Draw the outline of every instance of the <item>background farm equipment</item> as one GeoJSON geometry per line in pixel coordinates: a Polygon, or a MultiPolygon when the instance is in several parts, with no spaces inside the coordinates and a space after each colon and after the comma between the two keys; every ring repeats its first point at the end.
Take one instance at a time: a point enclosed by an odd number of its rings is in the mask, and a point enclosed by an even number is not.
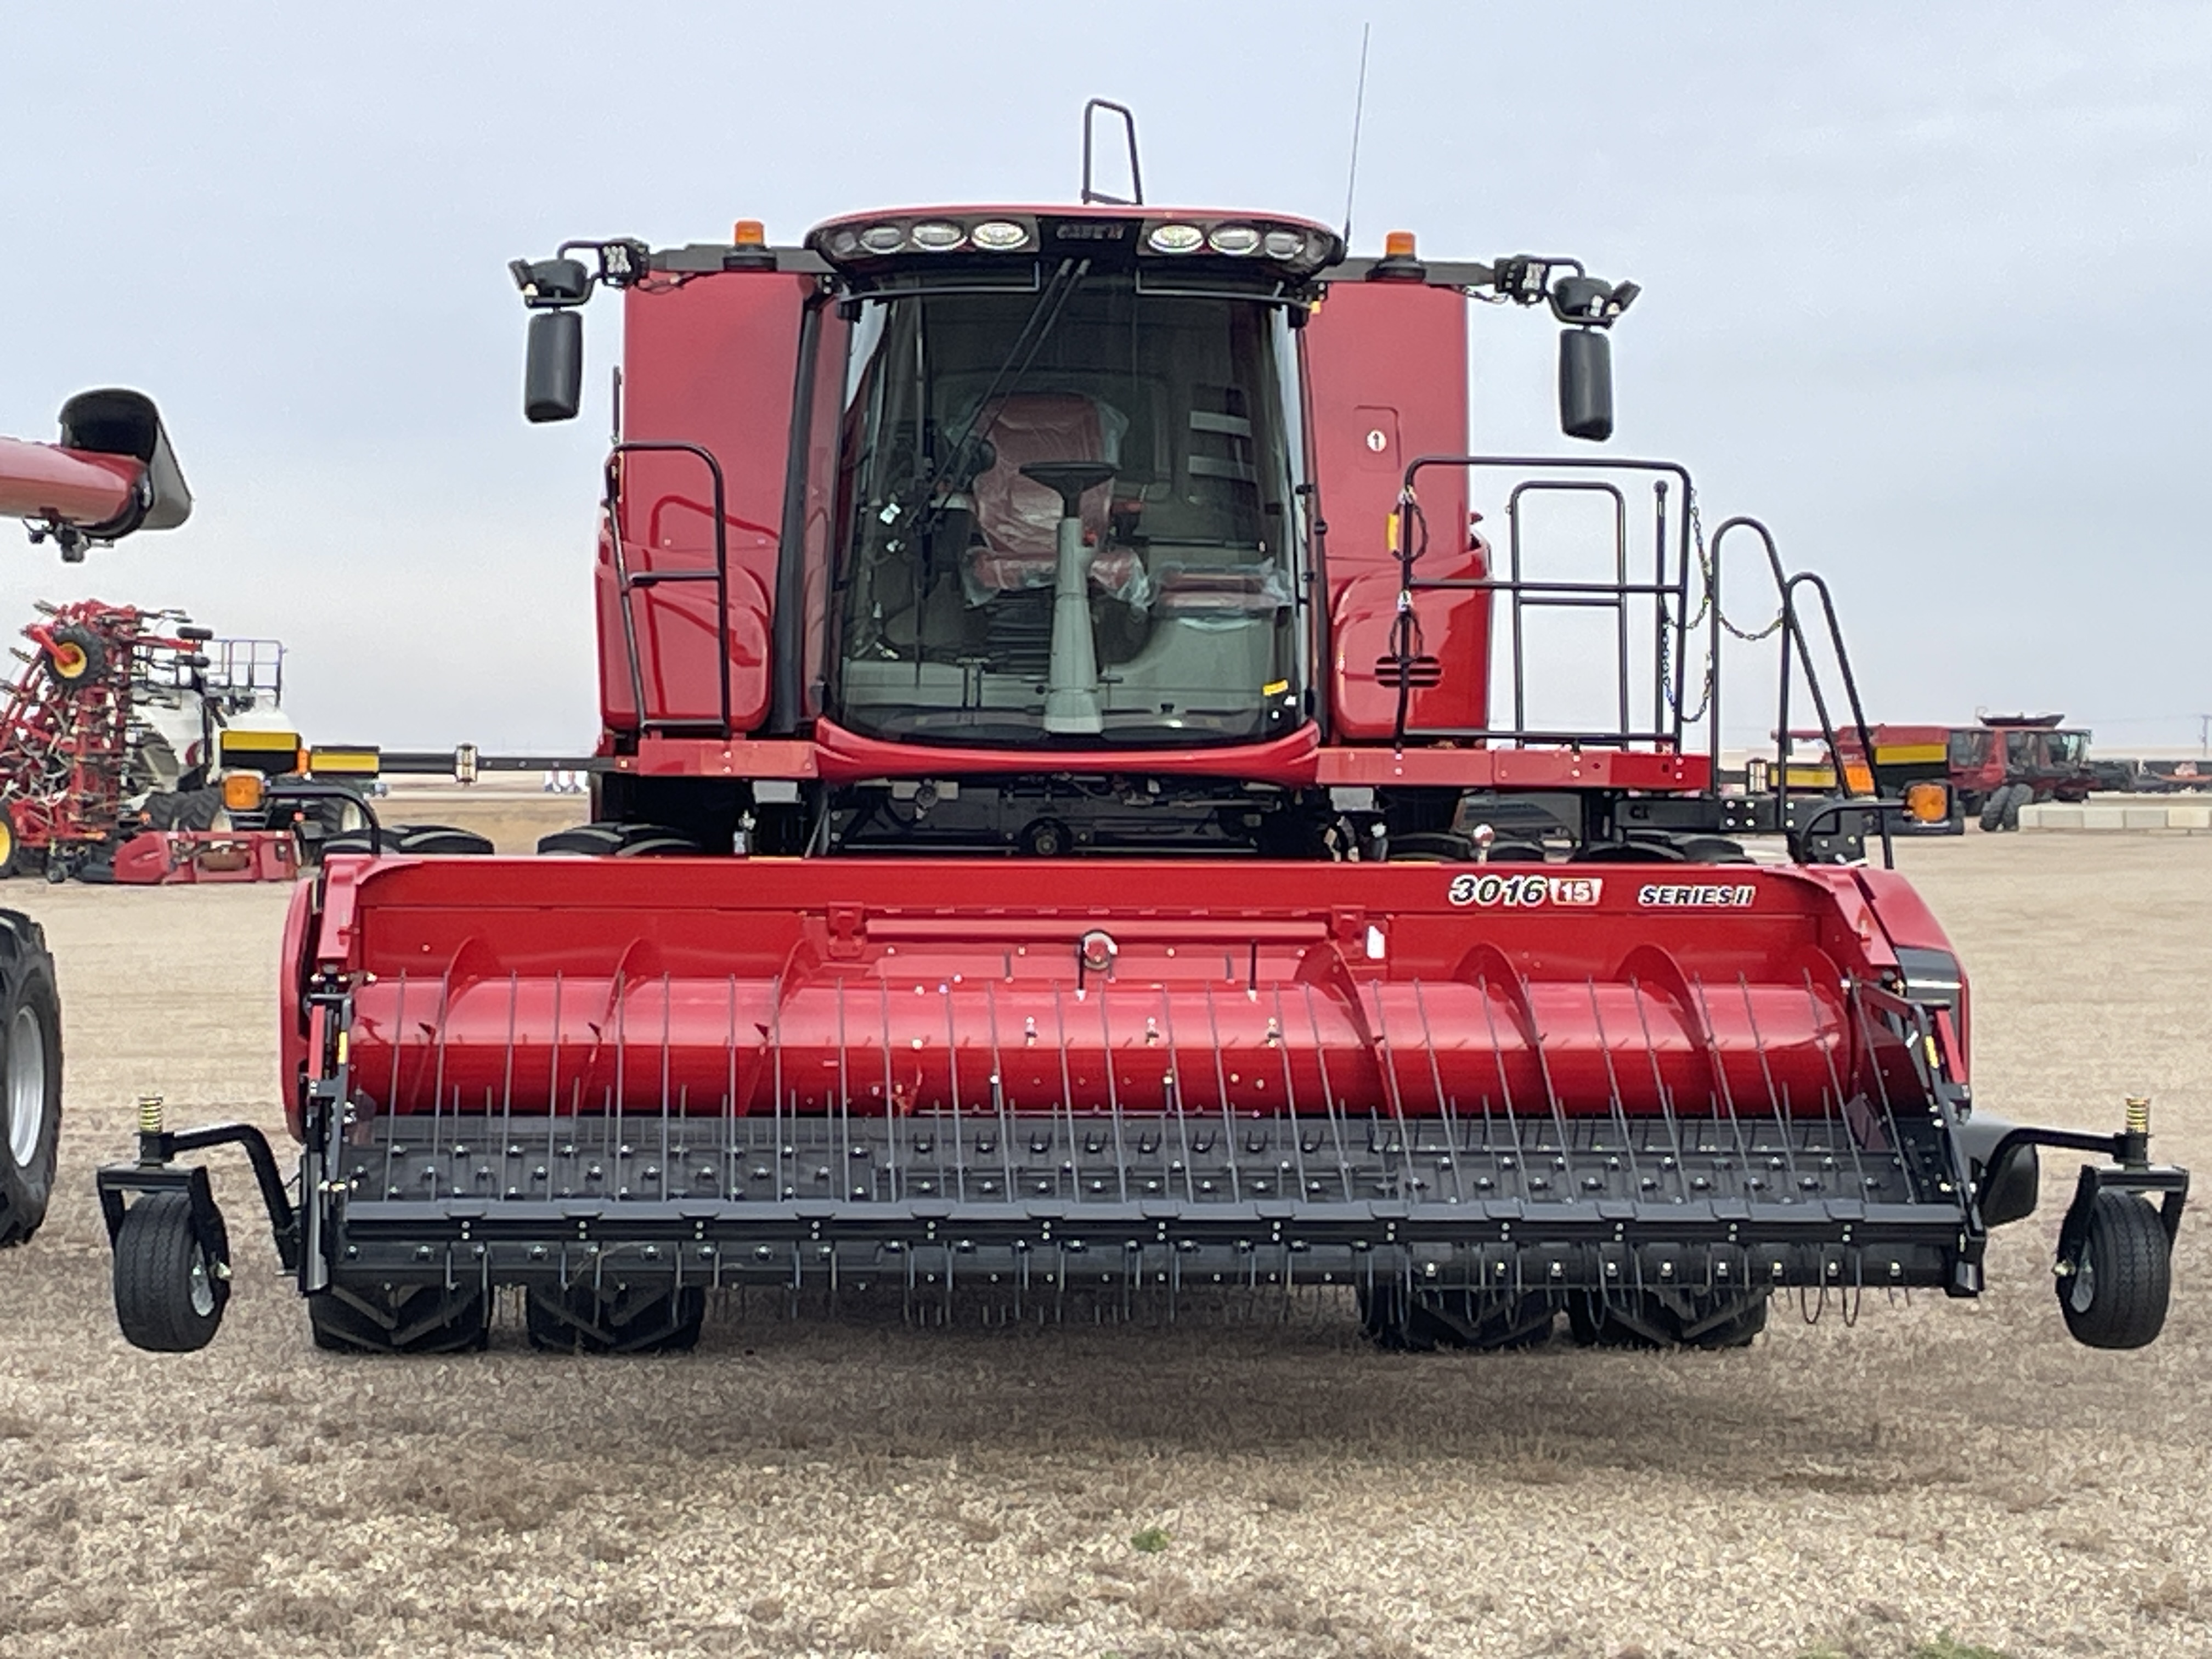
{"type": "MultiPolygon", "coordinates": [[[[2142,787],[2139,763],[2091,759],[2088,731],[2062,727],[2063,715],[1984,715],[1973,727],[1875,722],[1869,729],[1874,769],[1866,766],[1867,747],[1849,726],[1838,734],[1838,747],[1854,788],[1881,792],[1923,805],[1923,811],[1900,812],[1892,826],[1899,833],[1959,834],[1971,819],[1988,832],[2018,829],[2020,808],[2037,799],[2078,803],[2095,791],[2142,787]]],[[[1818,732],[1793,732],[1793,742],[1816,745],[1814,757],[1789,763],[1792,787],[1831,790],[1838,784],[1834,763],[1818,732]]],[[[1764,760],[1753,763],[1762,778],[1767,775],[1764,760]]]]}
{"type": "MultiPolygon", "coordinates": [[[[214,765],[218,737],[228,728],[268,721],[282,690],[282,649],[270,641],[214,641],[210,630],[191,624],[182,614],[87,600],[40,607],[42,617],[24,630],[29,645],[0,719],[0,875],[43,870],[50,880],[143,878],[143,873],[117,876],[118,851],[137,836],[153,834],[177,838],[176,848],[226,827],[224,794],[214,765]]],[[[122,868],[139,873],[142,857],[122,860],[122,868]]]]}
{"type": "Polygon", "coordinates": [[[1936,921],[1901,878],[1865,862],[1904,803],[1852,786],[1721,792],[1723,559],[1752,552],[1779,604],[1775,730],[1808,703],[1829,754],[1874,747],[1826,589],[1747,518],[1701,532],[1691,475],[1674,462],[1468,453],[1467,295],[1547,308],[1561,326],[1561,428],[1593,441],[1612,430],[1608,333],[1637,292],[1564,259],[1427,262],[1404,234],[1367,259],[1310,221],[1109,203],[1085,184],[1080,206],[921,209],[834,219],[788,248],[743,222],[728,244],[573,243],[514,270],[531,313],[525,412],[541,421],[579,411],[582,306],[599,286],[623,294],[626,357],[596,564],[603,737],[591,763],[594,819],[520,860],[336,854],[295,892],[283,950],[283,1065],[299,1182],[250,1125],[172,1132],[150,1103],[137,1160],[100,1172],[122,1330],[143,1348],[196,1348],[213,1337],[228,1292],[228,1237],[195,1151],[234,1144],[252,1158],[276,1243],[324,1347],[417,1353],[479,1347],[504,1297],[539,1347],[625,1352],[689,1346],[718,1288],[887,1291],[926,1316],[981,1298],[1006,1317],[1126,1314],[1139,1299],[1348,1286],[1377,1341],[1413,1346],[1747,1343],[1778,1289],[1855,1304],[1869,1288],[1980,1293],[1988,1231],[2034,1207],[2039,1146],[2093,1151],[2060,1243],[2061,1312],[2082,1342],[2138,1346],[2159,1331],[2187,1176],[2149,1161],[2147,1115],[2112,1137],[2009,1127],[1972,1097],[1966,981],[1936,921]],[[1561,646],[1547,629],[1595,618],[1595,645],[1561,646]]]}
{"type": "MultiPolygon", "coordinates": [[[[130,694],[143,615],[94,605],[70,610],[48,608],[27,633],[38,650],[9,692],[0,748],[0,875],[13,872],[53,845],[58,817],[64,848],[81,844],[75,833],[109,812],[131,750],[130,694]],[[80,780],[90,782],[92,793],[82,808],[70,805],[70,790],[80,780]],[[37,845],[27,852],[19,824],[26,822],[37,845]]],[[[106,390],[82,392],[63,406],[58,446],[0,437],[0,514],[28,520],[33,542],[54,541],[66,562],[82,560],[87,548],[144,529],[172,528],[189,517],[191,498],[152,400],[131,391],[106,390]]],[[[0,1248],[26,1243],[44,1221],[55,1177],[62,1105],[63,1050],[53,963],[40,925],[17,911],[0,909],[0,1248]]],[[[196,644],[179,633],[167,642],[171,653],[196,644]]]]}

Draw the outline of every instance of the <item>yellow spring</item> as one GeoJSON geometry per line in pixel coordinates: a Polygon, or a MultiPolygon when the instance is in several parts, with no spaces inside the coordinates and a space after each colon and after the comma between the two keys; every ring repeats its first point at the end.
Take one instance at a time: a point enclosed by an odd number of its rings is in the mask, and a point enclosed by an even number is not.
{"type": "Polygon", "coordinates": [[[2127,1133],[2146,1135],[2149,1133],[2149,1099],[2144,1097],[2126,1097],[2125,1101],[2125,1126],[2127,1133]]]}
{"type": "Polygon", "coordinates": [[[164,1097],[155,1093],[139,1096],[137,1102],[139,1129],[142,1134],[160,1134],[163,1130],[164,1097]]]}

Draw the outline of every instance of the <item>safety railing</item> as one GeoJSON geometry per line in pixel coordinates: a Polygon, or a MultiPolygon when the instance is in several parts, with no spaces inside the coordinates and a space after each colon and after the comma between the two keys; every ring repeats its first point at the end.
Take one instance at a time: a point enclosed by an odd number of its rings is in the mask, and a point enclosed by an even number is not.
{"type": "Polygon", "coordinates": [[[726,741],[734,736],[729,642],[729,566],[725,473],[714,454],[702,445],[685,441],[626,440],[613,444],[607,460],[605,499],[627,665],[639,732],[696,730],[704,723],[695,718],[651,715],[648,712],[645,676],[634,600],[635,593],[670,584],[710,581],[714,585],[715,609],[711,632],[718,672],[719,709],[715,734],[726,741]],[[622,455],[641,453],[674,453],[694,456],[705,465],[711,478],[714,558],[712,567],[635,570],[630,566],[621,520],[622,455]]]}
{"type": "MultiPolygon", "coordinates": [[[[1828,586],[1817,574],[1786,570],[1771,532],[1758,520],[1739,514],[1722,523],[1707,543],[1699,528],[1694,484],[1677,462],[1586,457],[1420,456],[1407,467],[1395,521],[1401,582],[1389,650],[1398,695],[1393,739],[1398,744],[1445,742],[1690,751],[1702,726],[1711,789],[1717,790],[1722,767],[1723,657],[1727,635],[1751,643],[1778,636],[1778,755],[1771,775],[1778,822],[1789,823],[1788,735],[1793,686],[1801,678],[1831,754],[1838,753],[1838,720],[1814,656],[1802,596],[1811,594],[1861,753],[1873,753],[1871,733],[1828,586]],[[1415,689],[1436,685],[1455,668],[1424,651],[1419,598],[1424,594],[1489,594],[1504,615],[1490,619],[1508,646],[1504,674],[1512,718],[1472,726],[1426,726],[1413,720],[1415,689]],[[1529,720],[1529,614],[1546,611],[1606,611],[1612,619],[1613,720],[1601,725],[1545,726],[1529,720]],[[1417,570],[1430,537],[1418,489],[1422,474],[1459,468],[1472,477],[1517,472],[1506,496],[1503,568],[1476,576],[1424,576],[1417,570]],[[1530,504],[1556,498],[1595,498],[1609,506],[1608,581],[1530,574],[1530,504]],[[1752,629],[1729,622],[1723,604],[1723,545],[1737,531],[1758,537],[1778,607],[1772,620],[1752,629]],[[1628,479],[1650,481],[1648,551],[1639,556],[1628,479]],[[1639,635],[1648,647],[1648,661],[1638,661],[1639,635]]],[[[1890,852],[1888,817],[1876,813],[1887,859],[1890,852]]],[[[1839,775],[1840,793],[1848,799],[1856,793],[1848,775],[1839,775]]]]}

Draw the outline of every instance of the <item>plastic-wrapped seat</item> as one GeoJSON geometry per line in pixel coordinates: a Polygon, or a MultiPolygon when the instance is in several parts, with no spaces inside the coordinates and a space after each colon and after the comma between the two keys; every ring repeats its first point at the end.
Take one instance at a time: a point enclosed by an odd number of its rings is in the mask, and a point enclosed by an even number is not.
{"type": "MultiPolygon", "coordinates": [[[[972,601],[985,602],[994,593],[1053,587],[1055,580],[1060,501],[1057,494],[1021,474],[1021,467],[1042,462],[1111,459],[1101,408],[1092,398],[1075,393],[1030,393],[1007,398],[995,410],[985,434],[997,454],[994,467],[977,477],[974,487],[977,526],[984,545],[969,550],[965,568],[972,601]]],[[[1141,585],[1145,567],[1132,549],[1106,547],[1111,481],[1085,494],[1081,504],[1085,541],[1097,550],[1090,570],[1093,586],[1127,598],[1141,585]]]]}

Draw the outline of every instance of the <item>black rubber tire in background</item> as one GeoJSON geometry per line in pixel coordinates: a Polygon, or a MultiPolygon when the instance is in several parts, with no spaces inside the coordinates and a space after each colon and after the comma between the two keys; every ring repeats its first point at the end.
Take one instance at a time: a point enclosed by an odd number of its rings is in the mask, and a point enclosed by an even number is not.
{"type": "Polygon", "coordinates": [[[532,1346],[548,1352],[630,1354],[689,1352],[697,1344],[705,1311],[705,1291],[701,1285],[684,1286],[672,1292],[659,1287],[623,1287],[603,1294],[579,1283],[564,1291],[532,1285],[526,1298],[526,1327],[532,1346]]]}
{"type": "Polygon", "coordinates": [[[1674,837],[1674,845],[1685,861],[1696,864],[1748,864],[1753,861],[1741,843],[1729,837],[1710,834],[1684,834],[1674,837]]]}
{"type": "Polygon", "coordinates": [[[538,855],[607,856],[618,857],[696,856],[702,852],[697,844],[673,830],[653,824],[632,824],[609,821],[591,823],[550,833],[537,842],[538,855]]]}
{"type": "Polygon", "coordinates": [[[0,911],[0,1248],[27,1242],[43,1222],[55,1182],[62,1101],[62,1048],[59,1009],[52,963],[39,925],[15,911],[0,911]]]}
{"type": "Polygon", "coordinates": [[[56,629],[52,636],[56,646],[73,645],[84,654],[83,666],[74,673],[64,674],[50,647],[43,655],[48,673],[62,687],[73,690],[99,678],[106,668],[107,653],[105,642],[96,632],[72,623],[56,629]]]}
{"type": "Polygon", "coordinates": [[[162,830],[211,831],[223,810],[221,788],[207,787],[187,791],[156,792],[148,796],[143,809],[149,827],[162,830]]]}
{"type": "Polygon", "coordinates": [[[495,853],[494,844],[489,838],[469,830],[440,825],[411,825],[397,827],[397,851],[411,855],[484,856],[495,853]]]}
{"type": "Polygon", "coordinates": [[[1364,1332],[1376,1346],[1387,1351],[1428,1352],[1443,1350],[1492,1352],[1538,1347],[1550,1340],[1555,1322],[1556,1305],[1549,1296],[1540,1293],[1504,1300],[1476,1293],[1407,1288],[1398,1282],[1358,1287],[1356,1296],[1364,1332]]]}
{"type": "Polygon", "coordinates": [[[2033,799],[2033,785],[2021,783],[2002,785],[1990,793],[1984,802],[1978,821],[1982,830],[1991,833],[2018,830],[2020,809],[2033,799]]]}
{"type": "Polygon", "coordinates": [[[2132,1349],[2146,1346],[2157,1337],[2165,1323],[2171,1289],[2170,1243],[2158,1210],[2139,1194],[2106,1188],[2097,1192],[2090,1213],[2087,1239],[2075,1273],[2056,1279],[2057,1297],[2069,1333],[2085,1346],[2106,1349],[2132,1349]]]}
{"type": "Polygon", "coordinates": [[[331,836],[321,841],[320,854],[376,853],[381,855],[489,855],[495,850],[490,840],[471,830],[441,825],[383,825],[372,846],[370,831],[366,827],[331,836]]]}
{"type": "Polygon", "coordinates": [[[124,1334],[131,1346],[151,1352],[185,1352],[205,1347],[218,1329],[229,1294],[228,1243],[219,1218],[210,1217],[211,1237],[204,1235],[189,1193],[170,1189],[143,1194],[127,1207],[113,1247],[113,1284],[116,1313],[124,1334]]]}
{"type": "Polygon", "coordinates": [[[315,1346],[326,1351],[353,1353],[422,1355],[482,1351],[489,1343],[489,1301],[481,1289],[447,1291],[434,1285],[396,1289],[335,1287],[308,1297],[310,1328],[315,1346]]]}
{"type": "Polygon", "coordinates": [[[1711,1352],[1749,1346],[1766,1324],[1770,1298],[1764,1291],[1710,1297],[1686,1314],[1656,1292],[1607,1296],[1596,1293],[1579,1293],[1569,1300],[1569,1327],[1575,1341],[1587,1346],[1638,1348],[1683,1348],[1711,1352]]]}
{"type": "Polygon", "coordinates": [[[1416,831],[1389,837],[1388,857],[1391,862],[1470,862],[1476,857],[1474,845],[1468,836],[1452,831],[1416,831]]]}

